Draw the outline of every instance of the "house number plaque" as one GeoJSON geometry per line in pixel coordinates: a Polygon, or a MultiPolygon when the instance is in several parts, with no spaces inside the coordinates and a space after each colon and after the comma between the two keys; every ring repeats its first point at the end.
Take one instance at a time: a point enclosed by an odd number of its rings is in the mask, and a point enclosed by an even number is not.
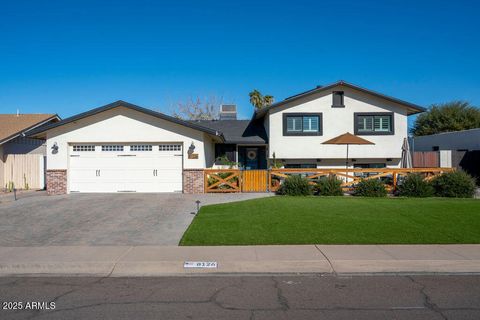
{"type": "Polygon", "coordinates": [[[217,268],[218,266],[216,261],[185,261],[184,264],[184,268],[217,268]]]}

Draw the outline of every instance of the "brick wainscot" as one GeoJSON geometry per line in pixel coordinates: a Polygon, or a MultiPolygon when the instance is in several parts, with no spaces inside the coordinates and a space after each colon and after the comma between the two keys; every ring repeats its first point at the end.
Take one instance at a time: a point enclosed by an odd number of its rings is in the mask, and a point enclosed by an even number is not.
{"type": "Polygon", "coordinates": [[[47,193],[49,195],[53,195],[66,194],[67,192],[67,170],[48,170],[46,171],[47,193]]]}
{"type": "Polygon", "coordinates": [[[186,193],[194,194],[199,193],[204,193],[204,173],[203,169],[184,169],[183,172],[183,192],[186,193]]]}

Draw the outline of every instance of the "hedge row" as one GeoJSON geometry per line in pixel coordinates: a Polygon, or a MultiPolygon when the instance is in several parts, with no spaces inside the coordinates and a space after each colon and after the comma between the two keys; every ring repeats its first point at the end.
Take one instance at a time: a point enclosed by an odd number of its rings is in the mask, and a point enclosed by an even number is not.
{"type": "MultiPolygon", "coordinates": [[[[476,186],[474,178],[463,171],[455,171],[453,172],[445,173],[427,181],[420,174],[409,174],[403,179],[398,187],[397,196],[408,197],[429,197],[433,196],[442,197],[470,198],[474,195],[476,186]]],[[[285,179],[284,183],[280,187],[277,193],[282,195],[299,196],[305,196],[313,194],[323,196],[339,196],[343,195],[343,191],[341,187],[342,182],[334,176],[324,177],[319,180],[316,185],[311,185],[307,179],[299,175],[292,175],[285,179]]],[[[354,188],[353,195],[357,196],[374,197],[384,197],[388,194],[384,184],[380,179],[366,179],[360,181],[354,188]]]]}

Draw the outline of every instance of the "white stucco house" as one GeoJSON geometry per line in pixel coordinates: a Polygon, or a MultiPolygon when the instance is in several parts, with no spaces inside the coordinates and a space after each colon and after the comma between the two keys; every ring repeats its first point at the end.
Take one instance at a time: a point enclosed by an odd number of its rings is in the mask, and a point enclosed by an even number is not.
{"type": "Polygon", "coordinates": [[[349,131],[374,143],[374,145],[350,146],[350,166],[355,167],[396,167],[400,165],[402,142],[407,136],[407,116],[424,111],[422,107],[341,81],[290,97],[254,113],[251,120],[237,120],[234,106],[224,106],[219,120],[203,121],[185,121],[122,101],[117,102],[79,114],[42,128],[32,133],[33,137],[46,139],[47,153],[47,189],[51,194],[81,192],[203,192],[203,169],[213,167],[220,158],[239,163],[242,169],[267,169],[274,157],[287,168],[345,167],[345,145],[325,145],[321,143],[349,131]]]}

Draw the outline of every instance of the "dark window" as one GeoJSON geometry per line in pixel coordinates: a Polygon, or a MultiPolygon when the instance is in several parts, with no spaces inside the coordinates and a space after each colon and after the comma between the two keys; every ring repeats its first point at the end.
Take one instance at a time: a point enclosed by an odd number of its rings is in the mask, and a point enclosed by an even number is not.
{"type": "Polygon", "coordinates": [[[287,168],[317,168],[317,166],[316,164],[308,163],[306,164],[287,164],[286,163],[285,168],[289,169],[287,168]]]}
{"type": "MultiPolygon", "coordinates": [[[[370,163],[366,164],[354,164],[354,168],[386,168],[386,164],[384,163],[370,163]]],[[[355,176],[359,176],[364,178],[379,174],[376,172],[355,172],[354,174],[355,176]]]]}
{"type": "Polygon", "coordinates": [[[385,168],[386,166],[386,164],[384,163],[370,163],[368,164],[354,164],[354,168],[385,168]]]}
{"type": "Polygon", "coordinates": [[[294,135],[305,136],[322,135],[322,113],[306,113],[302,114],[284,113],[283,116],[283,130],[284,136],[294,135]]]}
{"type": "Polygon", "coordinates": [[[434,151],[439,151],[439,146],[433,146],[432,149],[434,151]]]}
{"type": "Polygon", "coordinates": [[[355,134],[360,135],[394,135],[394,128],[393,113],[354,113],[354,128],[355,134]]]}
{"type": "Polygon", "coordinates": [[[230,161],[232,162],[236,162],[236,145],[234,144],[215,144],[215,164],[222,164],[220,159],[221,158],[227,158],[229,162],[230,161]]]}
{"type": "Polygon", "coordinates": [[[333,97],[332,107],[344,107],[344,92],[342,91],[334,91],[332,95],[333,97]]]}

